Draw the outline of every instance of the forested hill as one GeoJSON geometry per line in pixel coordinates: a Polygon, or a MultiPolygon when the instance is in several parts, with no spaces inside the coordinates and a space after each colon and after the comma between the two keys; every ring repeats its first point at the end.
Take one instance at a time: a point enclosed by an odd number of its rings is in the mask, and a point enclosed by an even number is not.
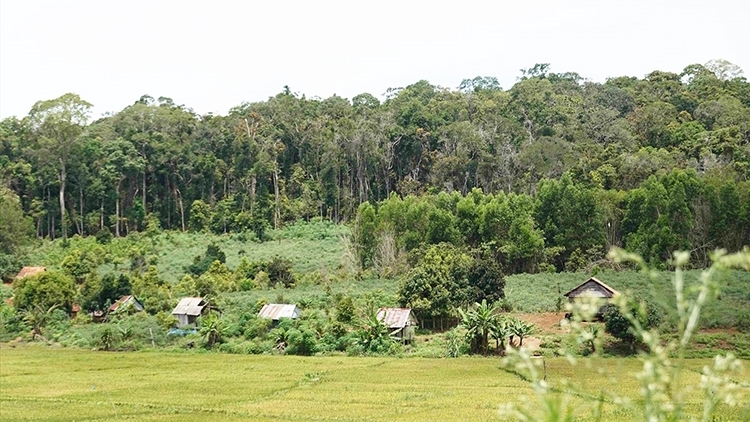
{"type": "Polygon", "coordinates": [[[750,85],[736,66],[718,59],[705,65],[688,65],[681,74],[655,71],[643,77],[616,77],[602,83],[590,83],[575,73],[553,73],[545,63],[523,70],[517,84],[504,91],[492,76],[464,80],[457,89],[442,88],[421,80],[404,88],[388,89],[384,103],[367,93],[352,97],[309,98],[287,89],[264,102],[239,104],[225,116],[200,115],[168,98],[144,96],[120,112],[89,122],[91,104],[74,94],[36,103],[26,117],[0,121],[0,179],[2,183],[2,255],[14,255],[18,238],[25,229],[19,206],[36,236],[53,238],[111,232],[115,237],[157,226],[166,229],[228,231],[253,230],[261,236],[265,228],[314,217],[351,222],[364,202],[375,204],[395,194],[408,200],[398,208],[390,198],[392,214],[370,211],[370,223],[359,241],[363,266],[373,265],[383,232],[393,233],[396,248],[415,248],[424,243],[444,241],[466,245],[489,245],[508,262],[523,262],[514,271],[538,271],[543,263],[570,270],[595,261],[611,245],[621,245],[656,261],[667,260],[672,249],[689,249],[699,259],[718,246],[735,251],[750,242],[750,85]],[[462,197],[474,191],[471,208],[462,197]],[[409,214],[429,220],[403,220],[409,214]]]}

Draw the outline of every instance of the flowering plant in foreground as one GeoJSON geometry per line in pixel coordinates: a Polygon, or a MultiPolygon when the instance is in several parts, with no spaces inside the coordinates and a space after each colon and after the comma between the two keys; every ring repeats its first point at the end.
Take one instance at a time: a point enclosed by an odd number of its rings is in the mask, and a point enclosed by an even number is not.
{"type": "MultiPolygon", "coordinates": [[[[687,295],[683,272],[689,261],[689,252],[675,252],[673,262],[675,269],[673,280],[677,319],[677,338],[667,341],[656,328],[644,329],[640,315],[646,312],[645,303],[634,308],[627,294],[615,296],[612,302],[629,322],[636,338],[645,345],[646,351],[639,354],[642,368],[631,381],[639,385],[640,400],[633,401],[615,391],[602,390],[594,398],[581,387],[564,380],[553,386],[547,379],[543,360],[534,357],[527,350],[508,348],[503,364],[505,368],[518,374],[531,384],[536,400],[526,400],[524,405],[508,404],[501,407],[500,412],[505,419],[511,418],[524,421],[569,421],[582,416],[579,405],[575,408],[570,404],[574,395],[591,397],[589,406],[583,411],[590,411],[593,420],[602,420],[602,413],[605,405],[623,408],[640,419],[648,421],[700,420],[705,421],[712,420],[720,404],[735,406],[741,403],[743,395],[750,391],[750,384],[736,381],[733,377],[741,367],[741,362],[731,353],[715,355],[712,364],[703,366],[698,383],[681,380],[686,370],[683,366],[685,350],[698,326],[701,310],[705,303],[718,294],[717,273],[724,269],[739,268],[750,270],[750,251],[746,247],[742,252],[727,254],[722,251],[715,252],[712,257],[713,265],[701,274],[700,283],[692,295],[687,295]],[[686,413],[686,399],[700,393],[705,397],[700,415],[686,413]]],[[[591,320],[603,304],[593,298],[582,303],[568,304],[566,309],[574,315],[567,324],[578,345],[591,345],[595,356],[601,348],[602,340],[599,331],[591,329],[581,322],[591,320]]],[[[614,248],[608,256],[618,262],[632,262],[655,278],[658,274],[650,270],[640,256],[614,248]]],[[[591,359],[578,359],[566,350],[559,350],[571,365],[590,365],[591,359]]],[[[599,370],[603,379],[614,380],[614,374],[606,374],[599,370]]]]}

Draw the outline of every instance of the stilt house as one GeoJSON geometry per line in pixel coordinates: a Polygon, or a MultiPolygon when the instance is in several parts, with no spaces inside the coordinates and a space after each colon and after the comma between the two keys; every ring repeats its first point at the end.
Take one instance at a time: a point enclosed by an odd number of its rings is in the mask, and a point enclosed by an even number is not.
{"type": "Polygon", "coordinates": [[[391,330],[390,335],[397,338],[406,343],[411,342],[414,338],[416,326],[418,325],[418,321],[410,308],[380,308],[377,314],[377,319],[385,325],[391,330]]]}

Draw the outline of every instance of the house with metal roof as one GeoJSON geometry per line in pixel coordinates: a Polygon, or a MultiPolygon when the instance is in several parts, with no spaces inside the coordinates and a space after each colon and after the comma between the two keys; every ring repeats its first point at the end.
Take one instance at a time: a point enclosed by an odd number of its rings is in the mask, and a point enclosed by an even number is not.
{"type": "MultiPolygon", "coordinates": [[[[607,303],[612,298],[620,293],[616,290],[595,277],[591,277],[586,281],[572,289],[563,295],[572,303],[577,301],[590,300],[590,298],[598,298],[607,303]]],[[[604,305],[599,309],[598,316],[600,316],[603,312],[604,305]]]]}
{"type": "Polygon", "coordinates": [[[418,325],[418,321],[410,308],[379,308],[377,315],[377,319],[385,325],[391,330],[390,335],[408,343],[413,340],[415,333],[416,326],[418,325]]]}
{"type": "Polygon", "coordinates": [[[265,304],[257,315],[261,318],[270,319],[277,323],[280,318],[298,319],[301,315],[301,311],[296,305],[290,304],[265,304]]]}
{"type": "Polygon", "coordinates": [[[142,303],[139,299],[133,295],[125,295],[113,303],[108,309],[109,313],[114,313],[118,311],[121,311],[130,307],[134,310],[139,312],[145,309],[142,303]]]}
{"type": "Polygon", "coordinates": [[[178,320],[177,327],[183,327],[189,325],[194,324],[208,304],[201,297],[187,297],[181,299],[177,306],[173,309],[172,313],[178,320]]]}

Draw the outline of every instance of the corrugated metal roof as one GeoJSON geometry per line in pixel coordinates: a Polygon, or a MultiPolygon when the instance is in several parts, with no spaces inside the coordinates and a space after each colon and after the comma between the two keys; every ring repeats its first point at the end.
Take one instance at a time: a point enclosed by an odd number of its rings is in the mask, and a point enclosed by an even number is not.
{"type": "Polygon", "coordinates": [[[605,296],[610,298],[619,293],[618,291],[604,283],[595,277],[588,278],[588,280],[572,289],[563,296],[568,297],[577,290],[584,286],[588,283],[592,282],[597,284],[601,286],[605,290],[609,292],[609,296],[605,296]]]}
{"type": "Polygon", "coordinates": [[[120,306],[131,302],[135,308],[135,309],[139,311],[143,310],[143,306],[138,299],[131,295],[123,296],[109,307],[110,312],[116,311],[120,306]]]}
{"type": "Polygon", "coordinates": [[[258,314],[259,317],[264,318],[275,320],[282,318],[290,318],[295,319],[300,316],[300,312],[296,305],[290,304],[265,304],[258,314]]]}
{"type": "Polygon", "coordinates": [[[202,298],[198,297],[187,297],[182,299],[181,299],[177,306],[176,306],[172,312],[173,315],[182,315],[199,316],[206,305],[202,298]]]}
{"type": "Polygon", "coordinates": [[[24,278],[24,277],[33,275],[46,271],[46,267],[23,267],[19,272],[16,277],[18,279],[24,278]]]}
{"type": "Polygon", "coordinates": [[[416,325],[416,319],[411,314],[411,308],[382,308],[378,310],[377,319],[381,321],[390,328],[402,328],[408,325],[411,317],[412,324],[416,325]]]}

